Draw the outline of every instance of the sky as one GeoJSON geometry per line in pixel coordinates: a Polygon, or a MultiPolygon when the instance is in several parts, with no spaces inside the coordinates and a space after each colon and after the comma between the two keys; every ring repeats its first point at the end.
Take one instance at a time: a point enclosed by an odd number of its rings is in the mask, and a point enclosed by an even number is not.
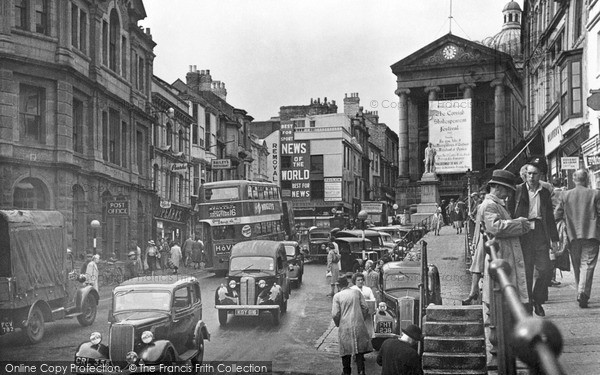
{"type": "Polygon", "coordinates": [[[386,123],[394,132],[398,130],[398,97],[394,94],[397,78],[390,70],[391,65],[448,33],[450,25],[452,34],[473,41],[480,41],[499,32],[503,24],[502,10],[509,0],[293,0],[144,0],[147,18],[139,22],[140,26],[149,27],[155,43],[154,74],[170,84],[179,78],[183,82],[191,64],[199,70],[209,70],[213,79],[226,83],[227,102],[237,108],[243,109],[258,122],[278,115],[280,106],[309,104],[311,98],[335,100],[341,113],[345,94],[358,93],[364,110],[378,111],[380,122],[386,123]],[[450,24],[450,5],[452,3],[452,19],[450,24]]]}

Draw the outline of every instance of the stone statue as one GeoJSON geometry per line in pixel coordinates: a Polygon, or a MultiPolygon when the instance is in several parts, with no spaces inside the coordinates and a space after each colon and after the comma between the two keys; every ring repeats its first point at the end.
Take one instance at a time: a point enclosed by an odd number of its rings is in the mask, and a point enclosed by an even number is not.
{"type": "Polygon", "coordinates": [[[425,157],[424,161],[425,165],[425,173],[435,173],[435,163],[436,151],[433,147],[432,143],[430,141],[425,149],[425,157]]]}

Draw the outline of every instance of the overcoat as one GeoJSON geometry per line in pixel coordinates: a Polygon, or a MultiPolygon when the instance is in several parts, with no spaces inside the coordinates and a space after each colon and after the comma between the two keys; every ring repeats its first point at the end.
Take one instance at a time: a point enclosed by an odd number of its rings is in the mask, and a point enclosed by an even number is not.
{"type": "Polygon", "coordinates": [[[340,356],[371,352],[373,350],[370,337],[366,327],[365,320],[368,315],[368,307],[365,299],[361,292],[355,289],[345,288],[334,295],[332,305],[332,316],[335,322],[337,316],[339,316],[338,336],[340,356]]]}
{"type": "Polygon", "coordinates": [[[504,201],[491,194],[487,194],[484,200],[478,209],[476,217],[475,238],[475,253],[471,267],[471,272],[478,273],[484,273],[483,301],[489,302],[489,275],[487,271],[488,264],[485,260],[486,258],[484,246],[484,239],[480,232],[480,223],[484,222],[486,232],[494,236],[498,245],[499,257],[507,261],[511,268],[511,272],[509,278],[512,284],[516,286],[521,301],[525,303],[529,300],[528,296],[526,279],[525,274],[525,265],[523,259],[523,254],[519,237],[529,231],[530,227],[526,218],[522,218],[512,219],[510,214],[505,207],[504,201]]]}

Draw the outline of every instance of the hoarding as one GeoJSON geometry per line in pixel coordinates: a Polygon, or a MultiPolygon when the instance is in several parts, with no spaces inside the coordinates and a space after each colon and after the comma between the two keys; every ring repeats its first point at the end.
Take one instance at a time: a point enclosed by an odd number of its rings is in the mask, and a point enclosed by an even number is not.
{"type": "Polygon", "coordinates": [[[439,174],[462,173],[468,169],[472,169],[472,104],[471,99],[460,99],[456,100],[429,101],[429,140],[436,152],[435,163],[435,172],[439,174]]]}

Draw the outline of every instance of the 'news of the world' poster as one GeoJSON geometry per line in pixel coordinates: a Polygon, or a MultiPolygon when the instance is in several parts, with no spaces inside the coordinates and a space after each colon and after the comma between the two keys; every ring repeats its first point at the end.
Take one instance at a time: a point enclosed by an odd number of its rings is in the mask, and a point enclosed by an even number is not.
{"type": "Polygon", "coordinates": [[[458,100],[429,101],[429,140],[436,152],[435,163],[435,172],[439,174],[462,173],[472,168],[472,143],[471,130],[472,122],[471,99],[460,99],[458,100]]]}

